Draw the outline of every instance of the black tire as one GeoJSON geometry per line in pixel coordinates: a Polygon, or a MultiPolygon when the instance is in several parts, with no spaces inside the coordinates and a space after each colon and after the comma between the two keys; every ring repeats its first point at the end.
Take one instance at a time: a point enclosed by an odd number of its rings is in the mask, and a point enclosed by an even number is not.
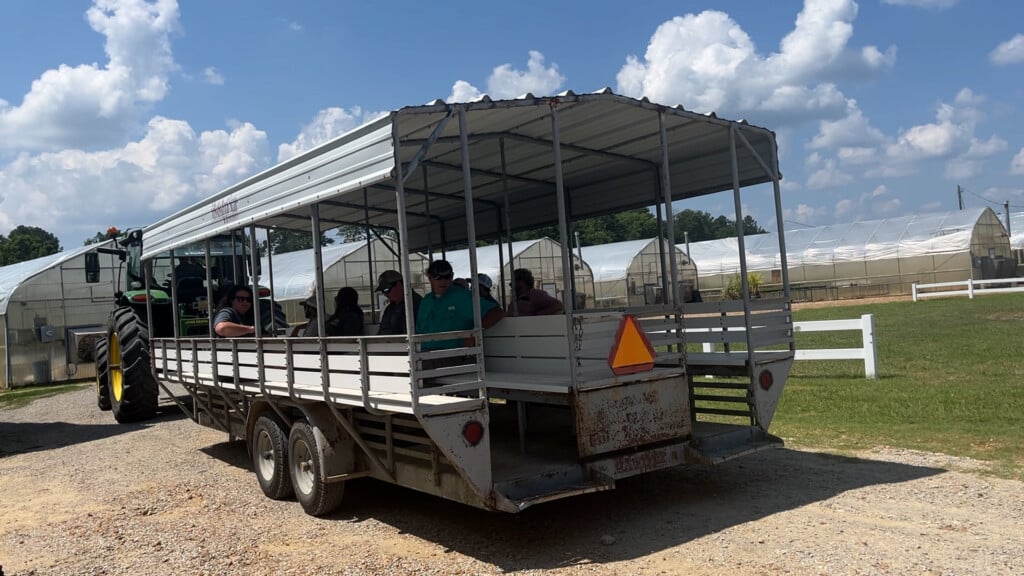
{"type": "Polygon", "coordinates": [[[112,312],[107,341],[109,362],[108,367],[108,385],[112,411],[116,420],[121,423],[134,422],[150,418],[156,414],[159,396],[159,387],[151,372],[148,327],[135,313],[130,307],[121,307],[112,312]]]}
{"type": "Polygon", "coordinates": [[[289,473],[296,498],[306,513],[316,517],[332,513],[340,504],[344,494],[344,482],[326,482],[324,472],[319,459],[315,433],[311,426],[303,421],[297,421],[293,425],[289,435],[289,473]]]}
{"type": "Polygon", "coordinates": [[[98,408],[103,411],[107,411],[111,410],[111,405],[108,382],[109,378],[108,373],[109,367],[108,346],[106,337],[98,337],[95,341],[94,353],[96,370],[96,382],[97,404],[98,408]]]}
{"type": "Polygon", "coordinates": [[[253,429],[251,447],[253,469],[261,489],[267,497],[276,500],[286,499],[294,493],[290,477],[288,451],[289,437],[286,426],[277,418],[271,414],[263,414],[257,420],[253,429]]]}

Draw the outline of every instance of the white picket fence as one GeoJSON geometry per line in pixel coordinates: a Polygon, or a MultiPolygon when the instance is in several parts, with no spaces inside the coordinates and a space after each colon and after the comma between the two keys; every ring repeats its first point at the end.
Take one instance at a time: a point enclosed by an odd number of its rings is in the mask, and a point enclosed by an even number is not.
{"type": "Polygon", "coordinates": [[[1008,278],[981,280],[971,280],[924,284],[913,283],[912,288],[912,294],[914,303],[923,298],[954,296],[968,296],[971,300],[976,295],[1004,293],[1024,292],[1024,277],[1008,278]],[[995,284],[1016,284],[1016,286],[992,288],[987,286],[995,284]],[[935,288],[957,288],[953,290],[929,291],[935,288]]]}
{"type": "MultiPolygon", "coordinates": [[[[794,332],[857,331],[862,332],[862,346],[858,348],[820,349],[796,349],[795,360],[833,360],[852,359],[864,361],[866,379],[877,379],[877,347],[874,335],[874,321],[873,314],[864,314],[860,318],[839,320],[794,322],[794,332]]],[[[713,352],[715,346],[711,343],[703,343],[703,352],[713,352]]]]}

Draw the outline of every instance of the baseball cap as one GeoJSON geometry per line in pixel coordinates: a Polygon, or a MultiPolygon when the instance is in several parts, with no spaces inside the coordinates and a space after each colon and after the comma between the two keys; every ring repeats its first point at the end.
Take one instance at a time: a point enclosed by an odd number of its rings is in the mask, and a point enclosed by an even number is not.
{"type": "Polygon", "coordinates": [[[493,286],[493,281],[488,275],[480,272],[477,276],[477,281],[479,286],[486,289],[490,290],[493,286]]]}
{"type": "Polygon", "coordinates": [[[394,270],[387,270],[379,275],[376,291],[381,292],[389,288],[394,284],[402,281],[402,277],[400,273],[394,270]]]}
{"type": "Polygon", "coordinates": [[[302,305],[305,306],[316,309],[317,307],[316,296],[314,295],[308,298],[304,301],[303,301],[302,305]]]}

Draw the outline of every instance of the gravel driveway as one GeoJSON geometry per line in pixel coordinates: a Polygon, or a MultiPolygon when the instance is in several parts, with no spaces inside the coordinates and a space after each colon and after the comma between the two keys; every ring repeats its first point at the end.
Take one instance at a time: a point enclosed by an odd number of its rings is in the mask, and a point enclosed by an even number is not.
{"type": "Polygon", "coordinates": [[[325,520],[306,516],[295,502],[266,500],[256,485],[243,444],[190,422],[169,405],[158,420],[124,427],[96,409],[90,388],[0,413],[0,561],[4,574],[496,574],[751,574],[910,574],[977,575],[1020,574],[1024,567],[1024,483],[981,475],[974,461],[885,448],[852,459],[790,449],[772,450],[709,470],[661,472],[622,482],[615,491],[545,504],[515,516],[484,512],[368,479],[350,482],[341,511],[325,520]]]}

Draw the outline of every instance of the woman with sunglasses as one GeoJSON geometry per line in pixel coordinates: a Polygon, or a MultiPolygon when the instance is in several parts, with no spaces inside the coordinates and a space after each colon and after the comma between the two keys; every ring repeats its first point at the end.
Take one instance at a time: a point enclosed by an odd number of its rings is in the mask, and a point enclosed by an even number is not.
{"type": "Polygon", "coordinates": [[[243,284],[227,288],[219,304],[219,308],[214,318],[214,330],[218,337],[234,337],[251,336],[255,334],[254,320],[251,289],[243,284]]]}

